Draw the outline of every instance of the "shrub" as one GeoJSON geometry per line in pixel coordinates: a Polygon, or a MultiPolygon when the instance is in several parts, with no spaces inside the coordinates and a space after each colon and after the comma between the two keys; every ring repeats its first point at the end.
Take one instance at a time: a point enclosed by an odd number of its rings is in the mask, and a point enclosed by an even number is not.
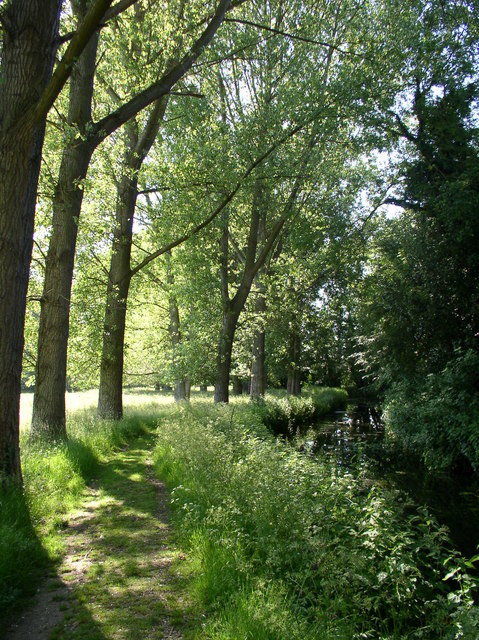
{"type": "Polygon", "coordinates": [[[227,407],[182,408],[160,428],[155,455],[156,469],[170,486],[176,524],[192,551],[196,569],[196,594],[210,613],[204,637],[216,640],[242,638],[286,639],[432,638],[476,637],[477,612],[472,603],[473,580],[468,577],[464,560],[446,551],[447,535],[425,512],[411,513],[411,506],[401,503],[399,494],[366,485],[362,478],[341,471],[323,461],[315,461],[294,451],[286,442],[275,440],[262,424],[255,408],[236,405],[233,411],[227,407]],[[460,626],[471,629],[470,635],[460,636],[460,626]]]}
{"type": "Polygon", "coordinates": [[[430,375],[424,380],[414,386],[404,383],[393,388],[388,397],[384,413],[386,431],[391,438],[396,438],[399,444],[417,453],[430,469],[461,468],[468,465],[475,471],[479,471],[479,355],[471,350],[457,355],[441,373],[430,375]]]}
{"type": "Polygon", "coordinates": [[[262,421],[274,434],[293,435],[297,430],[306,425],[310,425],[330,411],[345,406],[347,398],[347,392],[341,389],[329,388],[321,388],[306,392],[304,396],[282,396],[267,394],[264,400],[256,403],[257,414],[261,416],[262,421]]]}

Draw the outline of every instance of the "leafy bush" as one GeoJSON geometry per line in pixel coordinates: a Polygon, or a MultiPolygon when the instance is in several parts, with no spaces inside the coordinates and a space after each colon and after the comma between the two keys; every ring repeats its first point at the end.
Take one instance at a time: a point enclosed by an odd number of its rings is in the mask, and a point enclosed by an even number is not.
{"type": "Polygon", "coordinates": [[[470,350],[452,359],[441,373],[429,375],[423,382],[414,386],[404,383],[394,387],[390,393],[385,408],[384,415],[386,430],[390,437],[396,437],[400,444],[418,453],[429,468],[435,469],[458,468],[469,465],[477,472],[479,468],[479,355],[470,350]]]}
{"type": "Polygon", "coordinates": [[[263,416],[253,407],[236,405],[233,410],[227,407],[182,407],[159,428],[155,459],[157,471],[168,483],[177,526],[190,547],[196,570],[195,592],[210,613],[202,638],[228,640],[248,638],[275,640],[285,639],[434,638],[476,638],[479,623],[471,595],[474,584],[467,574],[465,560],[445,550],[446,534],[426,513],[412,512],[410,505],[402,504],[399,494],[387,492],[326,463],[303,456],[281,441],[274,439],[261,422],[263,416]]]}
{"type": "Polygon", "coordinates": [[[310,425],[316,420],[330,411],[345,405],[347,398],[347,392],[341,389],[329,388],[321,388],[308,392],[303,396],[282,396],[267,394],[264,400],[256,403],[257,411],[265,425],[275,434],[292,435],[300,428],[305,425],[310,425]]]}

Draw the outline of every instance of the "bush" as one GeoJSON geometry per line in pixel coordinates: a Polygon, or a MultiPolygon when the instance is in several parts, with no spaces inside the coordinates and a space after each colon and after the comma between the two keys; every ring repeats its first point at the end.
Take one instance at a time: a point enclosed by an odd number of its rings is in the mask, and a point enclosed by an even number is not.
{"type": "Polygon", "coordinates": [[[306,425],[311,426],[314,422],[327,413],[345,405],[347,398],[347,392],[341,389],[329,388],[321,388],[306,392],[305,396],[282,396],[267,394],[264,400],[256,403],[257,412],[261,417],[262,422],[275,434],[288,435],[294,435],[298,429],[306,425]]]}
{"type": "Polygon", "coordinates": [[[389,394],[385,407],[384,416],[386,431],[390,438],[394,438],[403,446],[417,453],[430,469],[459,469],[467,467],[479,472],[479,355],[472,351],[458,354],[441,373],[429,375],[426,379],[414,386],[405,383],[396,385],[389,394]]]}

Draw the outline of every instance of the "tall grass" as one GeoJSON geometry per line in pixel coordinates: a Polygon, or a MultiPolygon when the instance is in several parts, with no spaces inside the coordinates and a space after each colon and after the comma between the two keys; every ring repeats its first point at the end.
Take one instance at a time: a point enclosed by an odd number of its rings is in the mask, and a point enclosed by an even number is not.
{"type": "MultiPolygon", "coordinates": [[[[65,524],[65,516],[78,505],[86,485],[95,475],[103,458],[114,450],[125,445],[134,438],[151,430],[157,419],[160,406],[166,406],[163,398],[151,405],[152,399],[149,395],[142,397],[143,412],[134,406],[126,411],[127,417],[118,422],[100,421],[96,419],[90,403],[84,399],[93,398],[92,393],[70,398],[70,407],[75,404],[76,411],[70,411],[67,423],[69,436],[69,441],[54,443],[29,442],[27,428],[22,431],[21,445],[24,491],[14,487],[0,493],[0,630],[13,614],[35,590],[40,579],[62,554],[62,542],[58,532],[65,524]]],[[[23,419],[25,424],[29,404],[28,398],[23,400],[23,419]]]]}
{"type": "Polygon", "coordinates": [[[215,640],[330,640],[427,638],[431,639],[478,638],[479,614],[472,601],[473,581],[467,574],[467,563],[448,549],[446,532],[434,523],[427,513],[417,512],[401,501],[399,494],[386,492],[371,484],[366,477],[343,472],[321,460],[313,460],[297,452],[285,442],[276,440],[263,424],[263,409],[238,402],[232,407],[212,407],[205,404],[181,407],[160,426],[154,458],[158,474],[166,479],[171,491],[175,523],[193,558],[194,593],[209,615],[197,638],[215,640]]]}

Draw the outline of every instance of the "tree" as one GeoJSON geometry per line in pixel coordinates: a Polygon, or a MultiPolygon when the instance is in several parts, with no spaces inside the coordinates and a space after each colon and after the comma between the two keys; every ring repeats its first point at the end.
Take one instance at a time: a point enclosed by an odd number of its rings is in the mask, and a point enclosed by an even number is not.
{"type": "Polygon", "coordinates": [[[478,130],[474,120],[474,103],[478,96],[476,63],[478,52],[478,42],[469,5],[459,2],[445,11],[429,6],[424,7],[416,36],[421,44],[414,50],[410,41],[410,74],[407,80],[408,88],[397,102],[396,110],[383,113],[383,126],[396,146],[401,159],[396,165],[397,179],[396,193],[386,198],[386,202],[401,207],[404,212],[394,220],[386,220],[379,226],[372,261],[373,271],[366,281],[369,319],[363,315],[363,321],[368,328],[364,336],[372,369],[387,385],[404,378],[412,380],[427,374],[441,371],[454,354],[456,347],[477,349],[479,291],[477,286],[479,223],[477,215],[479,186],[478,130]]]}
{"type": "MultiPolygon", "coordinates": [[[[114,132],[144,109],[167,94],[172,88],[189,70],[211,40],[221,24],[230,5],[229,0],[220,0],[215,13],[204,30],[193,42],[179,61],[170,68],[165,68],[158,79],[123,103],[116,109],[96,122],[84,123],[84,133],[77,131],[72,144],[65,149],[65,170],[60,172],[53,210],[53,229],[48,254],[40,324],[37,369],[42,385],[36,389],[33,430],[66,437],[64,404],[70,301],[78,223],[80,217],[82,200],[82,186],[94,150],[114,132]],[[70,162],[69,158],[72,152],[78,160],[74,167],[70,162]],[[49,343],[48,349],[42,346],[49,343]]],[[[89,73],[84,82],[93,83],[93,77],[89,73]]]]}
{"type": "Polygon", "coordinates": [[[74,36],[53,76],[52,72],[59,40],[58,36],[61,4],[60,0],[32,1],[27,3],[13,0],[2,8],[0,16],[3,34],[0,68],[2,83],[0,96],[0,341],[0,477],[21,480],[19,449],[19,404],[24,325],[29,268],[31,257],[36,196],[47,113],[70,75],[72,62],[81,52],[98,26],[112,0],[96,0],[74,36]]]}

